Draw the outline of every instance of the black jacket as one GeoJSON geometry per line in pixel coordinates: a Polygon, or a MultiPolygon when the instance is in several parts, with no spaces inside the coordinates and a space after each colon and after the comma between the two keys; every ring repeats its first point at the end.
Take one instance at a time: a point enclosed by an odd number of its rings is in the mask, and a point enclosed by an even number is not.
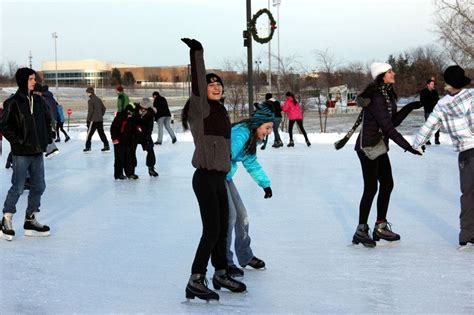
{"type": "Polygon", "coordinates": [[[4,112],[0,119],[0,130],[11,145],[11,150],[12,154],[21,156],[41,154],[46,151],[46,146],[52,142],[52,137],[51,120],[47,105],[40,96],[33,96],[33,113],[30,109],[30,97],[27,97],[22,91],[18,90],[14,95],[7,99],[4,103],[4,112]]]}
{"type": "Polygon", "coordinates": [[[424,110],[425,113],[428,114],[432,112],[439,99],[439,95],[436,89],[430,91],[427,87],[420,92],[420,102],[422,103],[424,110]]]}
{"type": "Polygon", "coordinates": [[[113,144],[127,145],[130,143],[132,131],[132,124],[133,126],[132,118],[128,118],[128,111],[123,111],[117,113],[117,114],[112,122],[110,129],[111,137],[113,144]]]}
{"type": "Polygon", "coordinates": [[[144,116],[140,116],[138,112],[134,115],[133,121],[134,119],[134,135],[137,143],[147,145],[153,144],[152,137],[151,137],[153,129],[154,121],[154,117],[155,111],[151,108],[147,108],[147,112],[144,116]]]}
{"type": "Polygon", "coordinates": [[[281,113],[282,111],[280,102],[276,100],[270,99],[268,100],[266,100],[265,103],[271,109],[275,116],[275,118],[282,118],[282,114],[281,113]]]}
{"type": "Polygon", "coordinates": [[[397,126],[404,120],[411,110],[402,110],[397,113],[397,105],[395,99],[391,96],[391,103],[387,104],[386,100],[382,93],[375,89],[365,96],[366,98],[370,98],[370,102],[368,106],[363,108],[364,116],[361,131],[356,141],[355,148],[356,151],[361,151],[361,135],[363,140],[362,147],[372,146],[376,144],[380,138],[379,133],[380,129],[384,137],[384,141],[388,149],[388,143],[390,138],[399,146],[406,150],[411,147],[411,146],[395,128],[397,126]],[[391,114],[388,109],[389,105],[391,108],[391,114]]]}
{"type": "Polygon", "coordinates": [[[170,117],[171,115],[166,98],[160,95],[158,95],[154,100],[153,105],[156,109],[155,120],[157,120],[162,117],[170,117]]]}

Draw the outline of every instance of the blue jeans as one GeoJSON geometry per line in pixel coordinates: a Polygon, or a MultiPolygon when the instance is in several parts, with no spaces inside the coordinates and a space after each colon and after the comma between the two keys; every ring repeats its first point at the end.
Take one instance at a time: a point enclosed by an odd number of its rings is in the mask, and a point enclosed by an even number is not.
{"type": "Polygon", "coordinates": [[[279,132],[279,128],[282,118],[280,117],[275,117],[273,125],[274,141],[274,143],[281,142],[281,138],[279,132]]]}
{"type": "Polygon", "coordinates": [[[254,255],[250,246],[251,240],[248,233],[249,231],[249,223],[246,209],[242,201],[235,185],[232,180],[230,181],[226,181],[229,204],[229,223],[227,239],[227,255],[228,265],[230,266],[234,265],[233,258],[233,252],[231,251],[232,237],[232,232],[235,226],[235,239],[234,246],[236,255],[240,265],[243,266],[247,265],[254,255]]]}
{"type": "Polygon", "coordinates": [[[169,116],[163,116],[165,117],[161,117],[157,120],[158,128],[158,135],[157,142],[162,143],[163,135],[163,127],[165,127],[170,136],[172,140],[176,138],[176,137],[170,124],[171,120],[171,117],[169,116]]]}
{"type": "Polygon", "coordinates": [[[26,214],[29,215],[35,212],[39,212],[41,197],[46,187],[44,177],[44,171],[43,154],[28,156],[21,156],[13,155],[13,164],[12,168],[13,172],[11,181],[12,185],[7,194],[4,204],[3,213],[16,213],[16,205],[20,196],[22,195],[26,179],[29,174],[30,182],[30,188],[27,205],[26,214]]]}

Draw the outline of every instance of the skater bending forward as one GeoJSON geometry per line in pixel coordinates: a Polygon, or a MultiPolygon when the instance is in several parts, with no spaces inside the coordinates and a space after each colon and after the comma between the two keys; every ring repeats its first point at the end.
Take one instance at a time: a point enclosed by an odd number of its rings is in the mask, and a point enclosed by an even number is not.
{"type": "Polygon", "coordinates": [[[219,300],[219,295],[208,288],[206,275],[209,257],[215,270],[212,282],[215,289],[226,288],[233,292],[242,292],[246,290],[245,284],[235,280],[229,276],[226,269],[227,265],[226,249],[229,209],[225,181],[226,175],[230,169],[230,142],[231,126],[227,111],[220,101],[223,93],[223,84],[221,78],[215,74],[206,74],[201,43],[194,39],[185,38],[181,39],[190,49],[191,72],[192,82],[192,94],[187,108],[183,109],[183,118],[188,121],[195,145],[192,164],[196,169],[192,182],[193,189],[198,200],[203,228],[201,237],[192,266],[191,275],[186,287],[186,297],[191,300],[196,297],[206,300],[219,300]]]}
{"type": "Polygon", "coordinates": [[[256,269],[260,269],[266,266],[264,261],[254,256],[250,246],[251,240],[249,234],[249,223],[247,215],[247,211],[241,199],[238,191],[232,179],[237,169],[237,162],[241,162],[247,171],[258,185],[265,191],[264,198],[272,198],[272,192],[269,179],[260,165],[257,160],[256,151],[257,143],[261,143],[272,132],[274,119],[275,117],[271,109],[267,106],[261,106],[254,113],[251,119],[244,120],[233,125],[231,133],[231,170],[227,175],[227,191],[229,203],[229,223],[227,241],[228,272],[231,276],[236,277],[243,276],[243,270],[239,269],[234,263],[231,249],[232,237],[232,233],[235,227],[235,240],[234,245],[236,256],[241,267],[249,266],[256,269]]]}

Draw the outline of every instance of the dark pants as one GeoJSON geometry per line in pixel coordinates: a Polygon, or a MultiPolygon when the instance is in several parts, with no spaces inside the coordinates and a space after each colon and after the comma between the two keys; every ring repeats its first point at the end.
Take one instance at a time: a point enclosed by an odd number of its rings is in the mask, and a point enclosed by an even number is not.
{"type": "Polygon", "coordinates": [[[274,143],[279,143],[281,142],[281,138],[279,134],[279,126],[281,122],[282,118],[280,117],[275,117],[273,125],[274,141],[274,143]]]}
{"type": "Polygon", "coordinates": [[[150,140],[148,143],[144,144],[143,143],[141,144],[143,151],[145,151],[147,152],[146,159],[146,166],[149,167],[154,167],[156,163],[156,158],[153,147],[153,143],[150,138],[150,140]]]}
{"type": "Polygon", "coordinates": [[[293,127],[295,123],[296,122],[301,132],[304,136],[305,140],[308,141],[308,138],[305,130],[303,126],[303,120],[289,120],[289,125],[288,130],[289,128],[289,133],[290,141],[293,141],[293,127]]]}
{"type": "Polygon", "coordinates": [[[379,190],[377,201],[377,220],[386,220],[390,196],[394,186],[391,166],[388,154],[384,154],[373,160],[368,159],[363,152],[359,151],[357,153],[361,164],[364,182],[364,189],[359,208],[359,224],[367,224],[373,200],[377,192],[379,190]],[[378,190],[378,186],[378,182],[380,186],[378,190]]]}
{"type": "Polygon", "coordinates": [[[109,147],[109,144],[103,128],[103,122],[91,122],[88,128],[88,134],[86,144],[86,148],[91,148],[91,141],[92,137],[96,130],[98,131],[100,138],[104,145],[104,147],[109,147]]]}
{"type": "Polygon", "coordinates": [[[197,249],[192,267],[192,274],[206,274],[209,257],[216,271],[226,269],[227,265],[226,249],[229,211],[227,192],[225,184],[226,173],[222,172],[197,169],[194,174],[192,184],[199,204],[201,217],[203,228],[202,235],[197,249]]]}
{"type": "Polygon", "coordinates": [[[60,139],[59,131],[61,131],[67,139],[69,137],[65,130],[64,129],[64,123],[58,122],[57,121],[56,128],[56,135],[57,139],[60,139]]]}
{"type": "MultiPolygon", "coordinates": [[[[435,141],[439,141],[440,133],[439,129],[438,129],[435,134],[435,141]]],[[[431,113],[432,112],[427,113],[427,112],[424,113],[425,121],[426,121],[431,113]]]]}
{"type": "Polygon", "coordinates": [[[114,145],[114,177],[116,178],[124,174],[128,176],[134,174],[135,167],[131,165],[130,159],[132,159],[131,152],[129,144],[124,144],[120,143],[114,145]]]}
{"type": "Polygon", "coordinates": [[[459,154],[458,163],[459,164],[461,196],[460,200],[461,204],[460,225],[461,230],[459,236],[459,242],[474,242],[474,149],[470,149],[459,154]]]}

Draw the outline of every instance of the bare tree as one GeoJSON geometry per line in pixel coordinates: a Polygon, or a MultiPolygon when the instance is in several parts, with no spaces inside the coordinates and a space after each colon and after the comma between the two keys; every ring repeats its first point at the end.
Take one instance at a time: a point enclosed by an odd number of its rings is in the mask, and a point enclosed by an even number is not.
{"type": "Polygon", "coordinates": [[[10,78],[12,78],[14,77],[16,72],[19,68],[18,64],[16,62],[12,61],[8,61],[8,74],[10,78]]]}
{"type": "Polygon", "coordinates": [[[435,14],[435,22],[439,36],[447,49],[448,55],[454,62],[463,66],[468,67],[474,65],[474,0],[435,0],[434,3],[437,10],[435,14]]]}
{"type": "Polygon", "coordinates": [[[222,68],[226,71],[222,75],[224,86],[226,104],[228,104],[232,113],[232,120],[236,121],[248,116],[248,111],[245,107],[247,96],[247,90],[246,69],[247,65],[245,60],[242,58],[232,59],[225,60],[222,68]]]}
{"type": "Polygon", "coordinates": [[[340,64],[340,63],[337,59],[334,54],[327,49],[323,51],[319,50],[315,50],[314,53],[316,57],[318,65],[321,71],[324,76],[323,81],[325,81],[327,90],[327,95],[329,95],[329,88],[334,85],[337,77],[336,75],[336,71],[340,64]]]}

